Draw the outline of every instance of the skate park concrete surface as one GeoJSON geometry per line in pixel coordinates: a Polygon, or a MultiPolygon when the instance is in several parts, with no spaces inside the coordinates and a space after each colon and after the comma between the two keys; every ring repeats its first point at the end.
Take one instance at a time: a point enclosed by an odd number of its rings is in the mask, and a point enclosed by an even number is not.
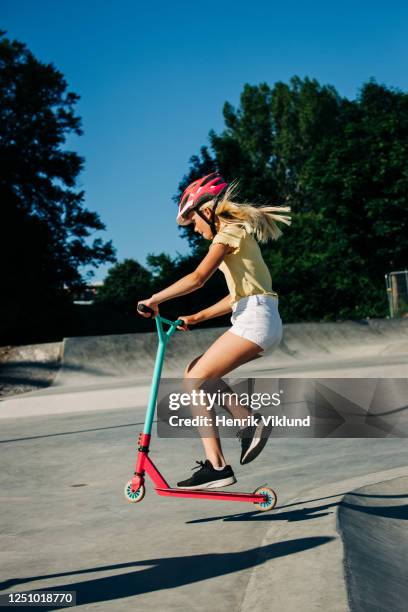
{"type": "MultiPolygon", "coordinates": [[[[1,593],[45,590],[77,592],[77,606],[83,609],[120,610],[129,609],[251,611],[255,610],[406,611],[408,543],[407,538],[408,464],[406,439],[271,438],[255,462],[240,467],[238,439],[224,438],[222,446],[239,482],[228,490],[252,491],[265,482],[278,492],[278,508],[262,514],[250,504],[158,497],[149,481],[143,502],[128,505],[123,496],[123,487],[133,472],[138,433],[142,428],[156,343],[154,334],[65,339],[58,374],[50,387],[9,397],[0,402],[0,480],[1,514],[0,539],[1,593]]],[[[236,370],[233,377],[408,377],[408,320],[302,324],[285,326],[284,342],[279,350],[236,370]]],[[[154,427],[150,456],[171,485],[190,475],[195,460],[204,458],[199,439],[158,439],[154,427]]],[[[169,348],[165,375],[180,375],[187,361],[201,352],[223,331],[218,328],[177,334],[169,348]]],[[[20,383],[24,372],[24,359],[30,367],[34,367],[28,352],[18,363],[20,383]]]]}

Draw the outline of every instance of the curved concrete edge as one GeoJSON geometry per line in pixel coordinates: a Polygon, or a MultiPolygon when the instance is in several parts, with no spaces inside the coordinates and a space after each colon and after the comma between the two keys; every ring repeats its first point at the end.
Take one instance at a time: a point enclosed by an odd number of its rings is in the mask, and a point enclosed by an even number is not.
{"type": "Polygon", "coordinates": [[[344,550],[338,524],[338,507],[346,494],[360,487],[400,477],[408,477],[408,466],[404,466],[351,478],[326,485],[312,490],[308,489],[301,492],[297,498],[277,508],[276,513],[284,513],[289,506],[304,510],[305,520],[298,520],[291,522],[272,521],[260,545],[260,551],[266,546],[284,541],[304,539],[314,542],[326,537],[326,542],[291,555],[257,565],[252,572],[240,608],[240,612],[248,612],[271,609],[276,604],[286,612],[298,612],[302,609],[311,612],[326,610],[333,612],[344,612],[349,610],[349,600],[344,568],[344,550]]]}
{"type": "Polygon", "coordinates": [[[357,489],[345,496],[339,508],[339,526],[345,550],[345,575],[348,589],[350,609],[354,612],[374,611],[379,612],[406,612],[408,603],[408,532],[407,528],[408,512],[408,477],[403,476],[357,489]]]}
{"type": "MultiPolygon", "coordinates": [[[[150,376],[154,366],[157,344],[157,335],[154,331],[146,333],[65,338],[62,342],[22,347],[0,347],[0,366],[7,360],[6,366],[10,380],[8,396],[38,388],[46,387],[51,384],[54,388],[93,385],[126,378],[134,380],[150,376]]],[[[396,355],[398,364],[403,363],[402,377],[406,369],[406,360],[408,353],[408,319],[390,320],[372,319],[360,321],[318,322],[293,323],[285,325],[283,341],[277,350],[258,361],[243,365],[237,370],[243,374],[258,370],[297,373],[300,366],[302,372],[306,364],[314,364],[315,377],[319,376],[322,367],[337,360],[358,359],[365,365],[367,358],[386,356],[393,368],[392,356],[396,355]]],[[[180,376],[189,361],[206,351],[213,341],[229,328],[220,327],[195,329],[174,336],[167,348],[163,376],[180,376]]],[[[394,369],[392,375],[398,375],[394,369]]]]}
{"type": "Polygon", "coordinates": [[[11,361],[14,363],[19,363],[29,361],[43,363],[60,361],[62,354],[62,342],[51,342],[47,343],[18,346],[10,346],[0,347],[0,359],[1,363],[7,363],[11,361]]]}
{"type": "MultiPolygon", "coordinates": [[[[241,366],[240,371],[250,371],[254,368],[271,368],[319,360],[326,362],[331,359],[356,357],[361,358],[384,355],[405,355],[408,351],[408,319],[371,319],[360,321],[318,322],[293,323],[284,325],[284,335],[280,347],[271,354],[262,358],[262,362],[241,366]]],[[[64,338],[62,362],[61,368],[54,382],[54,386],[89,384],[108,378],[123,377],[136,378],[145,377],[153,370],[157,346],[157,334],[153,331],[146,333],[64,338]]],[[[205,351],[228,327],[195,328],[188,332],[175,334],[167,346],[163,372],[164,376],[180,376],[188,362],[205,351]]]]}
{"type": "Polygon", "coordinates": [[[43,389],[52,385],[56,378],[61,366],[63,354],[63,342],[52,342],[48,343],[19,346],[12,346],[0,347],[0,398],[5,398],[23,394],[38,389],[43,389]]]}

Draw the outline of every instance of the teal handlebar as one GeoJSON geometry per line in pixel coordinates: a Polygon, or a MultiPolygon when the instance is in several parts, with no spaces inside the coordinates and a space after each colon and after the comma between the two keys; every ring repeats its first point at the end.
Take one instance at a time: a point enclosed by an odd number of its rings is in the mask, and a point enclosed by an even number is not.
{"type": "MultiPolygon", "coordinates": [[[[183,321],[179,319],[173,322],[159,315],[157,315],[156,320],[158,319],[160,323],[161,321],[171,326],[172,327],[176,327],[179,325],[183,324],[183,321]]],[[[150,313],[151,317],[150,318],[154,315],[154,310],[144,304],[138,304],[137,309],[139,312],[150,313]]]]}
{"type": "Polygon", "coordinates": [[[184,323],[181,319],[179,319],[175,321],[174,322],[162,317],[159,314],[157,318],[158,318],[165,323],[171,326],[176,326],[176,327],[184,323]]]}
{"type": "Polygon", "coordinates": [[[162,317],[158,314],[155,318],[157,330],[159,337],[159,345],[166,345],[168,340],[175,332],[178,325],[183,324],[182,320],[171,321],[162,317]],[[170,325],[166,332],[164,332],[163,323],[170,325]]]}

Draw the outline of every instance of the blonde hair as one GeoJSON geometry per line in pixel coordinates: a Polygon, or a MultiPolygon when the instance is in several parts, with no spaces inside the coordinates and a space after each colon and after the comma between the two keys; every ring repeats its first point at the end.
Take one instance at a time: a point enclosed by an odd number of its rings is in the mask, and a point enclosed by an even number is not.
{"type": "MultiPolygon", "coordinates": [[[[248,233],[252,233],[258,242],[265,243],[270,239],[276,240],[281,236],[282,232],[276,223],[283,223],[289,226],[291,223],[291,216],[280,213],[289,213],[292,209],[288,206],[256,206],[250,203],[237,203],[233,201],[238,192],[238,180],[231,183],[219,202],[215,213],[221,223],[228,225],[239,224],[245,227],[248,233]]],[[[214,199],[200,206],[201,210],[214,207],[214,199]]]]}

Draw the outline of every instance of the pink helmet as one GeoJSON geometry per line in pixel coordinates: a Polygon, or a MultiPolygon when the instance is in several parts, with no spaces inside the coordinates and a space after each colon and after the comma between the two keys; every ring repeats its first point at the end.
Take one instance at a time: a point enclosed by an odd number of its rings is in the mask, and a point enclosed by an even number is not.
{"type": "Polygon", "coordinates": [[[180,200],[177,218],[177,223],[180,225],[187,225],[192,222],[185,217],[192,211],[196,209],[202,204],[222,194],[227,189],[228,184],[218,173],[214,172],[191,183],[184,191],[180,200]]]}

